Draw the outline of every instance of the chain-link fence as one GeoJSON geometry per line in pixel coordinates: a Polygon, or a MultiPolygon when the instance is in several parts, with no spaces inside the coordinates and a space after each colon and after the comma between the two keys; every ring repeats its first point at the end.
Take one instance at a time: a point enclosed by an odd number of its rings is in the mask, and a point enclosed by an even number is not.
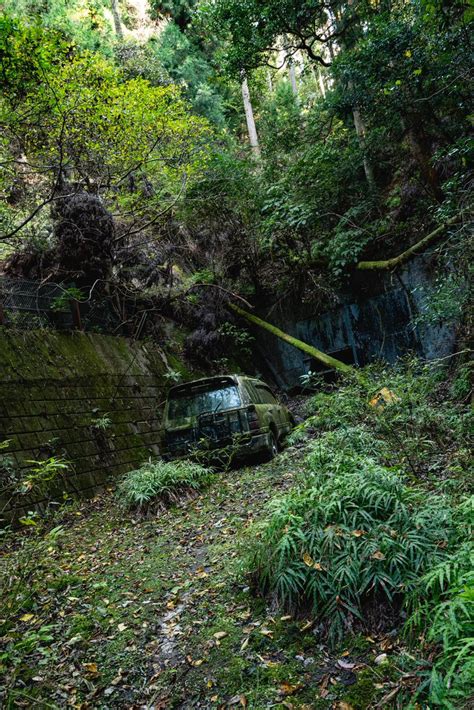
{"type": "Polygon", "coordinates": [[[117,305],[111,298],[104,296],[90,297],[86,294],[82,295],[79,289],[67,285],[48,282],[42,283],[22,278],[7,276],[0,276],[0,325],[23,330],[31,329],[52,328],[60,330],[84,330],[107,333],[122,334],[124,320],[117,305]]]}

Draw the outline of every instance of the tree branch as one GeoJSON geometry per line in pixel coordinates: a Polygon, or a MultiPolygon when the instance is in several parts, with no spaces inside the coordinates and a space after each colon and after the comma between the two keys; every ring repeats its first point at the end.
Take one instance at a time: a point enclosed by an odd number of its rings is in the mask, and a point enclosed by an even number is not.
{"type": "Polygon", "coordinates": [[[434,241],[450,226],[456,223],[460,219],[461,215],[457,215],[442,224],[415,244],[397,256],[386,260],[370,261],[361,261],[357,263],[356,270],[386,270],[394,268],[404,263],[423,249],[429,244],[434,241]]]}

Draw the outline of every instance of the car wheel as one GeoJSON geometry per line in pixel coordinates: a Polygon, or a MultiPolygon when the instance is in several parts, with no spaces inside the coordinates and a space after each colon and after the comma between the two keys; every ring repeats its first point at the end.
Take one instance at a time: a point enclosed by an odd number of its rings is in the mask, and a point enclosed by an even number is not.
{"type": "Polygon", "coordinates": [[[270,461],[276,456],[279,450],[277,438],[272,430],[270,430],[268,439],[268,443],[267,448],[265,454],[265,460],[270,461]]]}

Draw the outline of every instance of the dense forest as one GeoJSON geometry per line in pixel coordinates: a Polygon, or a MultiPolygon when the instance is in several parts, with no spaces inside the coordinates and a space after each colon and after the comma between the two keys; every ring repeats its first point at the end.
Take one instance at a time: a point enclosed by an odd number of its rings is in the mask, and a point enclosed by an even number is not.
{"type": "MultiPolygon", "coordinates": [[[[473,0],[1,0],[0,15],[0,339],[48,331],[72,305],[75,328],[163,347],[164,385],[232,371],[273,374],[265,354],[277,340],[304,353],[311,365],[295,375],[298,386],[283,394],[297,424],[284,449],[271,463],[234,470],[229,457],[219,471],[203,459],[176,464],[156,459],[125,474],[117,486],[87,503],[65,494],[60,508],[29,512],[4,531],[3,601],[0,613],[0,696],[6,708],[225,708],[471,708],[474,701],[474,578],[471,418],[472,128],[473,0]],[[382,292],[386,274],[406,293],[408,330],[420,347],[389,363],[368,356],[344,361],[299,336],[296,322],[382,292]],[[47,318],[4,312],[5,290],[16,280],[37,290],[53,283],[58,293],[47,318]],[[425,282],[409,291],[399,271],[428,252],[425,282]],[[422,344],[429,325],[431,341],[450,330],[450,352],[427,362],[422,344]],[[87,323],[88,311],[98,307],[101,320],[87,323]]],[[[7,424],[12,411],[1,401],[0,492],[11,500],[47,491],[75,463],[49,443],[18,469],[7,424]]],[[[86,414],[101,458],[108,456],[117,392],[140,358],[135,354],[105,404],[86,414]]],[[[377,311],[381,331],[394,314],[377,311]]]]}

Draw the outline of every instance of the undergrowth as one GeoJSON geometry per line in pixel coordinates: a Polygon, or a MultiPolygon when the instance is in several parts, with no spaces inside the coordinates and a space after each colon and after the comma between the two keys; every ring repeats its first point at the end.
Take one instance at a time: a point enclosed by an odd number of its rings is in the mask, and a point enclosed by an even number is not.
{"type": "Polygon", "coordinates": [[[415,589],[411,600],[412,614],[407,624],[407,632],[416,639],[416,633],[424,633],[427,641],[436,645],[439,650],[430,672],[420,690],[428,689],[430,698],[433,703],[449,708],[463,707],[466,698],[473,698],[474,660],[474,544],[473,540],[474,522],[474,497],[470,497],[455,510],[456,535],[460,543],[457,549],[447,558],[429,570],[421,579],[415,589]]]}
{"type": "Polygon", "coordinates": [[[364,369],[363,376],[349,376],[331,390],[321,391],[309,398],[306,404],[307,419],[291,434],[290,443],[306,442],[308,438],[326,431],[361,425],[371,431],[375,437],[385,442],[384,464],[401,466],[405,474],[417,482],[421,480],[439,484],[449,480],[448,486],[466,492],[472,491],[472,464],[470,434],[472,430],[472,410],[466,404],[470,396],[468,366],[461,366],[451,374],[443,363],[423,364],[415,358],[407,358],[395,367],[371,366],[364,369]]]}
{"type": "Polygon", "coordinates": [[[252,566],[255,582],[261,591],[269,593],[282,605],[294,609],[310,607],[332,640],[340,639],[344,633],[358,625],[369,631],[379,624],[382,616],[393,622],[393,615],[388,609],[398,610],[407,594],[415,588],[419,578],[446,555],[453,529],[452,516],[444,498],[407,485],[399,471],[382,465],[373,456],[379,446],[369,433],[358,427],[325,434],[312,445],[308,454],[301,485],[273,504],[269,519],[264,526],[253,554],[252,566]]]}
{"type": "Polygon", "coordinates": [[[188,460],[169,462],[158,460],[145,463],[138,469],[128,472],[117,485],[117,494],[120,504],[127,508],[134,509],[141,513],[145,513],[177,502],[181,499],[192,495],[210,483],[213,477],[212,472],[199,464],[188,460]]]}
{"type": "Polygon", "coordinates": [[[335,640],[354,629],[378,631],[383,623],[412,640],[426,661],[414,702],[427,701],[430,707],[462,708],[472,701],[472,679],[474,675],[474,568],[472,481],[472,411],[467,405],[470,396],[469,365],[448,368],[444,362],[425,365],[414,359],[407,359],[394,368],[371,366],[331,388],[314,393],[306,402],[307,419],[291,434],[290,443],[304,448],[305,458],[297,487],[274,503],[245,562],[257,590],[296,612],[311,612],[320,625],[317,630],[335,640]]]}

